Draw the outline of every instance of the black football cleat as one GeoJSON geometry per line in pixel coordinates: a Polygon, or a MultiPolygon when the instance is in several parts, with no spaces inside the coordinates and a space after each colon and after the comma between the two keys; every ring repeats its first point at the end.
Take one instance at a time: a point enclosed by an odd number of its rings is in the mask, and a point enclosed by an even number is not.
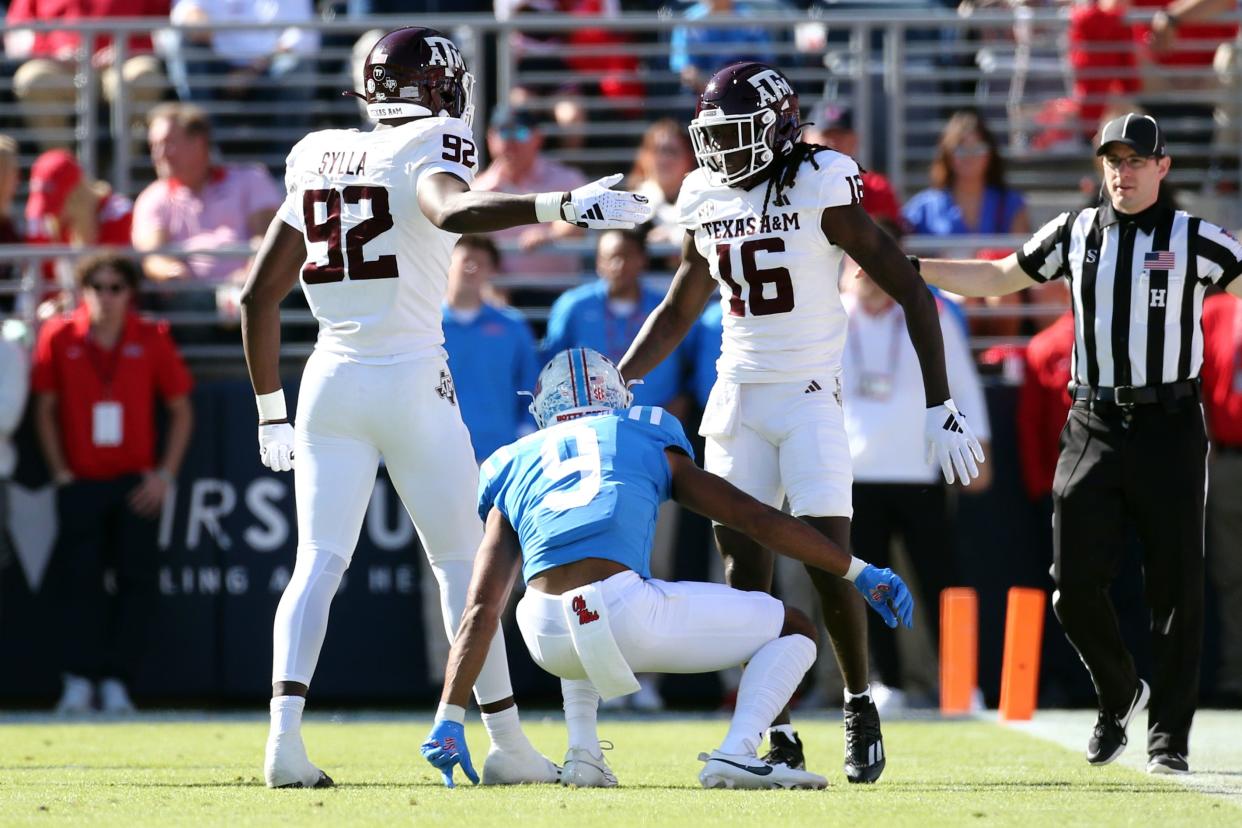
{"type": "Polygon", "coordinates": [[[783,764],[794,770],[806,770],[805,760],[802,742],[795,732],[792,738],[779,731],[771,730],[769,734],[769,751],[762,757],[762,761],[770,765],[783,764]]]}
{"type": "Polygon", "coordinates": [[[844,706],[844,721],[846,734],[845,763],[844,767],[847,779],[850,783],[874,783],[879,779],[886,765],[879,715],[876,706],[869,696],[848,700],[844,706]]]}

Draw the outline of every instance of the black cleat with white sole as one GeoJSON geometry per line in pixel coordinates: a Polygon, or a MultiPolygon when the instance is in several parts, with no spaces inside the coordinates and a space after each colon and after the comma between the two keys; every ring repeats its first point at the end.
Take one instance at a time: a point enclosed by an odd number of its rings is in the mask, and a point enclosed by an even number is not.
{"type": "Polygon", "coordinates": [[[1186,755],[1169,751],[1161,751],[1151,755],[1147,764],[1147,773],[1154,774],[1182,775],[1191,773],[1186,755]]]}
{"type": "Polygon", "coordinates": [[[844,721],[846,734],[845,763],[844,767],[847,779],[851,783],[873,783],[879,779],[885,767],[886,762],[878,710],[870,697],[866,696],[848,700],[844,706],[844,721]]]}
{"type": "Polygon", "coordinates": [[[803,745],[796,732],[791,737],[780,731],[770,730],[768,734],[769,738],[769,751],[762,757],[762,761],[771,765],[783,764],[795,770],[805,770],[806,766],[803,745]]]}

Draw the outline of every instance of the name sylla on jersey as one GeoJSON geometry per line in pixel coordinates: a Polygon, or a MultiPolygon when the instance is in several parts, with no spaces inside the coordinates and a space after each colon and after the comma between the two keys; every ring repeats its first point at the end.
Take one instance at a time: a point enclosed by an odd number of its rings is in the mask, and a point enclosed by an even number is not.
{"type": "Polygon", "coordinates": [[[795,212],[776,215],[751,216],[743,218],[703,221],[702,227],[714,240],[738,238],[759,233],[781,232],[800,229],[799,214],[795,212]]]}
{"type": "Polygon", "coordinates": [[[343,152],[323,152],[318,174],[323,175],[339,174],[348,175],[365,175],[366,151],[358,152],[351,151],[343,152]]]}

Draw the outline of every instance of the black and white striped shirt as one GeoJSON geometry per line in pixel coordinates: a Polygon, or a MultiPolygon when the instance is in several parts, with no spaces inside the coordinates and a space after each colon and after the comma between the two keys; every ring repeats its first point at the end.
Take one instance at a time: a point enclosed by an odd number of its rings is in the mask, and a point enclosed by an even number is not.
{"type": "Polygon", "coordinates": [[[1062,214],[1041,228],[1018,252],[1018,262],[1027,275],[1039,283],[1063,276],[1069,280],[1075,323],[1075,343],[1071,372],[1075,383],[1098,387],[1155,385],[1198,377],[1203,358],[1202,303],[1208,285],[1224,288],[1242,273],[1242,244],[1221,228],[1181,211],[1157,205],[1132,216],[1120,215],[1109,204],[1062,214]]]}

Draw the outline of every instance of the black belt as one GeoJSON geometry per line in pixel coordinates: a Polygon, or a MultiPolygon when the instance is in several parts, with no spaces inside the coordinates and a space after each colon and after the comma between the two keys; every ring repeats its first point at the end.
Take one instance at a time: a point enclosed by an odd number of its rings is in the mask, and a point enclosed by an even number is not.
{"type": "Polygon", "coordinates": [[[1161,385],[1143,386],[1095,387],[1083,385],[1071,385],[1069,390],[1073,400],[1077,402],[1101,402],[1123,407],[1162,403],[1166,404],[1189,398],[1197,398],[1199,394],[1199,380],[1185,380],[1161,385]]]}

